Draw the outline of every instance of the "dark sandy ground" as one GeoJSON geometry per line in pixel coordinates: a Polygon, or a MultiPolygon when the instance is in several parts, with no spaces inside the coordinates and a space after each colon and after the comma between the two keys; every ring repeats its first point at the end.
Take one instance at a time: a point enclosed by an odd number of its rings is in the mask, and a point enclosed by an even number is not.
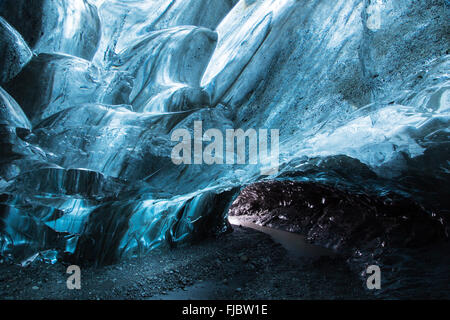
{"type": "Polygon", "coordinates": [[[234,226],[233,232],[186,247],[171,249],[159,249],[142,258],[131,259],[112,266],[81,268],[81,290],[67,290],[66,282],[69,275],[65,273],[67,266],[59,263],[51,265],[38,262],[24,268],[17,265],[0,265],[0,299],[73,299],[77,300],[144,299],[198,300],[216,299],[365,299],[374,297],[372,293],[365,289],[363,280],[350,271],[345,261],[338,256],[312,257],[311,253],[304,257],[293,254],[277,243],[268,235],[246,227],[234,226]]]}

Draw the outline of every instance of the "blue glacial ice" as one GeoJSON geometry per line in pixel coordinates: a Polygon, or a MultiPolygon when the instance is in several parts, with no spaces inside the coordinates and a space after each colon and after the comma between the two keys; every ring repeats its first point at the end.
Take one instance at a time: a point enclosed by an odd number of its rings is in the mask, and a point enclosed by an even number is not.
{"type": "Polygon", "coordinates": [[[203,129],[264,128],[280,130],[280,171],[267,178],[282,179],[286,177],[334,184],[379,195],[395,192],[446,212],[449,207],[450,146],[449,141],[450,102],[448,8],[444,1],[383,0],[320,0],[306,1],[284,0],[67,0],[5,1],[0,1],[0,107],[0,255],[6,259],[21,261],[40,252],[54,252],[59,259],[103,264],[143,254],[159,246],[173,246],[227,231],[227,210],[241,187],[265,178],[256,165],[176,165],[171,162],[172,134],[176,129],[193,130],[195,121],[203,121],[203,129]],[[356,174],[362,166],[376,178],[365,180],[356,174]]]}

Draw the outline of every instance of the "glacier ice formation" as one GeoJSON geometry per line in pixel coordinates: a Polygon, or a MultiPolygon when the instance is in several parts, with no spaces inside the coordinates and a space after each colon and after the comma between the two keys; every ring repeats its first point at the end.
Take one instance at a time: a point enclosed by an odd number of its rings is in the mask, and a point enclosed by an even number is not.
{"type": "Polygon", "coordinates": [[[31,0],[2,0],[0,4],[0,107],[0,255],[7,260],[20,260],[40,252],[54,252],[58,259],[81,262],[112,263],[120,258],[140,255],[158,246],[173,246],[223,232],[229,228],[226,219],[229,207],[242,188],[264,179],[255,165],[174,165],[170,158],[172,148],[171,133],[178,128],[192,130],[194,121],[203,121],[204,129],[269,128],[280,130],[280,170],[269,179],[326,184],[352,192],[384,197],[396,194],[424,206],[420,214],[434,216],[444,230],[450,203],[448,199],[450,164],[449,124],[450,106],[448,2],[439,0],[311,0],[31,0]]]}

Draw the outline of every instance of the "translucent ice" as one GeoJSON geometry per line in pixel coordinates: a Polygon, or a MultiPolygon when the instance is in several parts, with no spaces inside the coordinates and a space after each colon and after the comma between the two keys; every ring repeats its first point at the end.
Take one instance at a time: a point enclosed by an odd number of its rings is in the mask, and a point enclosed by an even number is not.
{"type": "Polygon", "coordinates": [[[96,51],[100,37],[100,23],[96,7],[92,5],[86,0],[73,0],[69,1],[61,0],[3,0],[0,4],[0,14],[21,33],[35,53],[50,53],[57,52],[69,54],[90,60],[96,51]]]}
{"type": "Polygon", "coordinates": [[[112,65],[120,70],[130,73],[135,79],[130,98],[135,111],[147,111],[156,112],[177,111],[196,108],[209,105],[209,97],[200,87],[200,80],[216,44],[217,34],[209,29],[194,27],[177,27],[153,32],[136,44],[123,51],[114,58],[112,65]]]}
{"type": "Polygon", "coordinates": [[[204,129],[280,129],[280,171],[268,178],[317,181],[372,194],[398,193],[427,206],[448,212],[449,175],[450,57],[448,53],[448,6],[442,1],[385,0],[381,4],[364,0],[310,1],[280,0],[95,0],[15,1],[0,1],[1,65],[2,77],[0,127],[0,254],[26,260],[36,254],[80,262],[111,263],[123,257],[143,254],[158,246],[173,246],[225,230],[227,209],[236,193],[244,186],[264,178],[258,165],[175,165],[171,160],[172,134],[177,128],[192,132],[195,121],[202,121],[204,129]],[[25,43],[35,52],[33,56],[25,43]]]}
{"type": "Polygon", "coordinates": [[[19,105],[17,103],[9,94],[0,87],[0,125],[5,125],[17,128],[31,129],[31,124],[19,105]]]}
{"type": "Polygon", "coordinates": [[[37,123],[41,120],[66,108],[79,104],[92,102],[127,103],[131,80],[124,75],[114,71],[104,72],[88,61],[77,57],[60,54],[40,54],[32,59],[14,79],[5,84],[5,88],[18,102],[33,123],[37,123]]]}

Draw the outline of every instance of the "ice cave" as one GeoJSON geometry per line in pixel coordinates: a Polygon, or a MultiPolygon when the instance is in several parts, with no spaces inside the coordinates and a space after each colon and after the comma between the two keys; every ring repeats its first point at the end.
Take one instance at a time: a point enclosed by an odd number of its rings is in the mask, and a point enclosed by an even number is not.
{"type": "MultiPolygon", "coordinates": [[[[263,250],[269,251],[276,234],[295,247],[295,240],[338,256],[339,266],[360,282],[357,295],[366,295],[363,270],[370,265],[380,265],[385,279],[376,297],[450,297],[450,226],[450,1],[443,0],[0,0],[0,271],[75,265],[87,268],[111,268],[145,259],[157,262],[175,254],[195,255],[197,246],[234,245],[225,237],[245,237],[246,227],[251,225],[253,244],[263,246],[254,257],[233,247],[243,269],[264,270],[263,250]],[[173,153],[179,145],[183,157],[192,149],[192,161],[174,161],[173,153]],[[231,139],[231,148],[225,139],[228,130],[239,130],[231,139]],[[267,133],[252,140],[252,132],[267,133]]],[[[242,297],[267,298],[260,291],[240,285],[232,294],[242,297]]],[[[308,262],[303,273],[329,268],[330,262],[308,262]]],[[[210,261],[201,263],[222,266],[233,257],[210,261]]],[[[0,297],[13,296],[4,286],[0,276],[0,297]]]]}

